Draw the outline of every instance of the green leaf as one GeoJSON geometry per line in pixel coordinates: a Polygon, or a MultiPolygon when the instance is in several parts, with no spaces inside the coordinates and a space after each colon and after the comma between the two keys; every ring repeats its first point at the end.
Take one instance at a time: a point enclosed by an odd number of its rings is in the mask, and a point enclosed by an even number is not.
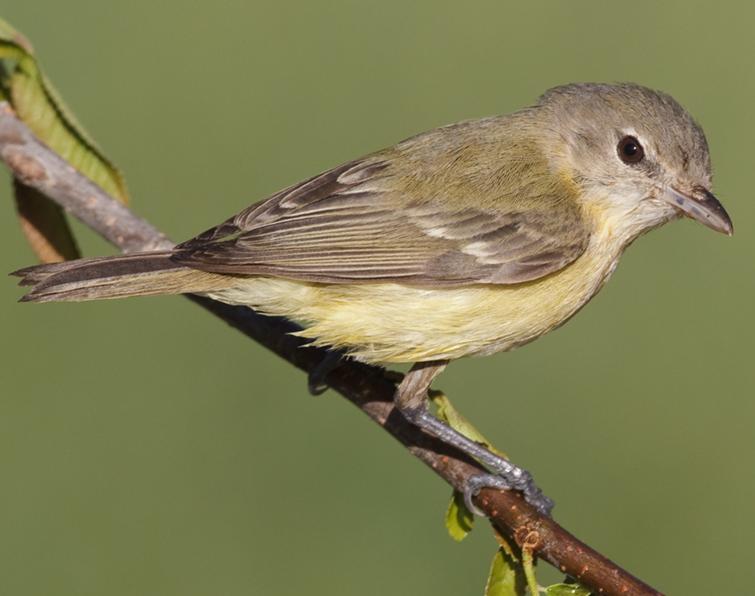
{"type": "Polygon", "coordinates": [[[126,203],[128,198],[124,180],[120,172],[100,151],[83,128],[75,119],[54,88],[42,73],[35,59],[28,54],[20,58],[10,78],[9,87],[12,106],[18,115],[37,136],[74,167],[97,184],[112,196],[126,203]]]}
{"type": "Polygon", "coordinates": [[[0,58],[9,59],[15,62],[12,68],[6,68],[3,85],[15,111],[34,134],[59,154],[78,170],[113,196],[123,202],[127,202],[128,196],[123,176],[110,160],[101,152],[89,135],[75,118],[51,83],[41,71],[31,45],[22,34],[6,22],[0,19],[0,58]]]}
{"type": "Polygon", "coordinates": [[[0,44],[0,101],[10,101],[10,97],[8,89],[5,87],[8,78],[7,71],[1,59],[2,57],[2,44],[0,44]]]}
{"type": "Polygon", "coordinates": [[[0,40],[6,40],[19,46],[27,51],[31,52],[31,46],[28,41],[24,36],[8,23],[2,19],[0,19],[0,40]]]}
{"type": "Polygon", "coordinates": [[[590,590],[578,584],[570,584],[560,583],[546,587],[545,592],[546,596],[590,596],[590,590]]]}
{"type": "MultiPolygon", "coordinates": [[[[437,416],[451,427],[474,441],[483,445],[493,452],[505,458],[506,456],[503,452],[497,449],[462,415],[456,410],[446,395],[439,391],[430,391],[430,399],[436,407],[437,416]]],[[[455,491],[449,504],[446,515],[446,526],[453,540],[461,541],[473,528],[474,514],[467,508],[462,495],[455,491]]]]}
{"type": "Polygon", "coordinates": [[[492,562],[488,579],[485,589],[484,596],[524,596],[526,583],[520,566],[516,564],[515,560],[500,547],[496,553],[492,562]]]}
{"type": "MultiPolygon", "coordinates": [[[[18,116],[36,136],[80,172],[121,202],[129,202],[123,175],[101,151],[72,114],[50,82],[41,71],[31,45],[25,37],[8,23],[0,19],[0,100],[9,101],[18,116]]],[[[15,193],[23,228],[30,243],[41,260],[48,261],[78,256],[76,244],[63,210],[48,198],[38,193],[26,190],[15,193]]]]}
{"type": "Polygon", "coordinates": [[[452,428],[460,432],[470,439],[483,445],[493,452],[505,458],[507,457],[503,452],[497,449],[483,436],[481,432],[474,427],[471,422],[456,410],[447,396],[439,391],[431,391],[429,397],[436,407],[437,411],[437,416],[448,424],[452,428]]]}
{"type": "Polygon", "coordinates": [[[445,519],[446,527],[450,535],[454,540],[459,541],[463,540],[473,528],[474,522],[474,514],[468,510],[464,502],[463,494],[457,491],[454,491],[447,510],[445,519]]]}
{"type": "Polygon", "coordinates": [[[25,54],[24,50],[14,43],[8,41],[4,39],[0,35],[0,59],[4,59],[17,60],[23,57],[25,54]]]}

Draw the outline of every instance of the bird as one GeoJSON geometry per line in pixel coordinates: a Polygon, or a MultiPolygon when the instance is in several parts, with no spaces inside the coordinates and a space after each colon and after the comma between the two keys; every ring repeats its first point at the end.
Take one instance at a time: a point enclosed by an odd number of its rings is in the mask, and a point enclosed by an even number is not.
{"type": "Polygon", "coordinates": [[[483,486],[520,490],[527,501],[548,515],[554,503],[535,485],[531,474],[454,430],[430,413],[427,404],[430,385],[451,360],[512,350],[538,338],[568,321],[605,285],[625,249],[642,234],[684,215],[726,235],[733,234],[733,222],[712,191],[711,159],[705,133],[689,113],[668,94],[633,83],[572,83],[548,89],[534,104],[509,114],[468,120],[431,130],[338,166],[281,191],[170,250],[90,258],[24,268],[15,273],[30,290],[21,300],[27,302],[75,301],[166,294],[197,294],[296,322],[307,342],[367,363],[409,363],[413,365],[397,387],[394,404],[409,422],[481,462],[486,472],[472,478],[464,490],[467,506],[483,486]]]}

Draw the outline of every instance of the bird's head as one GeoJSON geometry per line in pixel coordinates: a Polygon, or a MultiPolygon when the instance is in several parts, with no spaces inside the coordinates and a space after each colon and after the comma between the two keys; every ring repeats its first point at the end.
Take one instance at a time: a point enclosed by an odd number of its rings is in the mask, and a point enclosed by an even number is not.
{"type": "Polygon", "coordinates": [[[722,205],[711,192],[711,167],[707,141],[701,128],[681,105],[670,96],[635,84],[572,84],[548,90],[541,98],[534,111],[548,131],[549,144],[546,148],[561,170],[567,172],[582,190],[583,200],[616,215],[638,233],[684,214],[715,230],[729,235],[733,233],[732,222],[722,205]]]}

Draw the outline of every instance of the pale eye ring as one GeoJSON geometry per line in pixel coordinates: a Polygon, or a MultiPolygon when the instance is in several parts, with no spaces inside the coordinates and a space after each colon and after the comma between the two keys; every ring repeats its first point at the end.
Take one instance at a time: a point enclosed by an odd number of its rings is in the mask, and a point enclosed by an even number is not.
{"type": "Polygon", "coordinates": [[[620,140],[617,146],[617,152],[620,159],[627,165],[635,165],[639,163],[644,159],[645,153],[642,146],[635,136],[627,135],[620,140]]]}

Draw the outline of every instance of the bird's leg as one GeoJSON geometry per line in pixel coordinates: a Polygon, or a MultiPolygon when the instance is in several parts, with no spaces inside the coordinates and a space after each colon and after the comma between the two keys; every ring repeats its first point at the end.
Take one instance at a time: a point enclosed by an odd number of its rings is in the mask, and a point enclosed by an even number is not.
{"type": "Polygon", "coordinates": [[[544,514],[549,515],[554,503],[535,485],[530,473],[468,438],[431,414],[427,408],[428,391],[433,380],[448,365],[447,361],[416,363],[407,374],[397,388],[394,398],[395,405],[406,419],[429,434],[465,453],[485,466],[493,474],[481,474],[472,478],[464,489],[466,503],[473,512],[480,513],[471,500],[483,487],[489,487],[520,490],[524,495],[525,500],[544,514]]]}
{"type": "Polygon", "coordinates": [[[308,389],[310,394],[315,396],[320,395],[326,391],[329,387],[325,380],[328,374],[339,366],[343,358],[343,353],[335,350],[327,350],[326,354],[317,366],[309,372],[308,379],[308,389]]]}

